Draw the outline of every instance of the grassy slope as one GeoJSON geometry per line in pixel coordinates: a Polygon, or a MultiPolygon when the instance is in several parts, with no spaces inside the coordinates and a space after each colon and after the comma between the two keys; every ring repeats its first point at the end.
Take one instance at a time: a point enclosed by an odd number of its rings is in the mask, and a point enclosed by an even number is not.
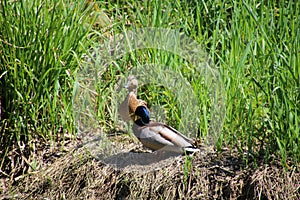
{"type": "MultiPolygon", "coordinates": [[[[281,1],[273,3],[246,1],[237,3],[216,0],[204,3],[193,1],[171,3],[158,1],[152,2],[119,2],[99,3],[112,21],[108,29],[95,31],[101,38],[134,26],[141,27],[150,26],[179,29],[202,45],[220,71],[227,90],[226,118],[222,133],[223,140],[219,141],[219,145],[238,147],[241,153],[247,150],[251,157],[263,156],[268,160],[272,153],[281,158],[283,166],[289,158],[296,164],[300,161],[299,144],[299,110],[300,106],[299,37],[300,25],[299,2],[281,1]]],[[[0,138],[2,163],[1,169],[9,173],[17,162],[21,162],[20,157],[7,157],[11,151],[27,157],[35,150],[35,138],[41,142],[48,139],[55,141],[63,139],[65,133],[75,133],[71,101],[74,81],[83,52],[90,47],[92,41],[86,38],[88,27],[84,20],[84,4],[65,4],[61,1],[23,3],[19,2],[7,3],[1,0],[0,31],[1,41],[0,45],[1,59],[1,134],[0,138]],[[26,151],[21,147],[26,143],[26,151]]],[[[183,60],[160,51],[141,51],[136,51],[135,56],[126,55],[103,73],[97,89],[99,106],[98,119],[106,129],[114,128],[114,117],[109,108],[109,101],[102,101],[109,99],[118,77],[140,62],[138,58],[162,64],[174,63],[178,65],[184,64],[183,75],[193,81],[192,69],[183,60]]],[[[195,91],[199,96],[200,107],[209,110],[208,93],[195,91]]],[[[205,133],[208,129],[206,121],[212,120],[209,115],[205,116],[201,110],[199,130],[205,133]]],[[[171,107],[177,103],[169,102],[170,106],[165,106],[172,117],[176,111],[171,107]]],[[[190,82],[196,90],[201,87],[200,81],[190,82]]],[[[152,93],[159,89],[153,87],[152,93]]],[[[150,95],[145,91],[142,96],[150,95]]]]}

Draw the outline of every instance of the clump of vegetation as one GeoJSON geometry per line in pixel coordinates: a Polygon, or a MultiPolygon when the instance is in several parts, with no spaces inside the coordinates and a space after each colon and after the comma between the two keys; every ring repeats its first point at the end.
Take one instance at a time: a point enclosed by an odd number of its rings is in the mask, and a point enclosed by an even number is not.
{"type": "MultiPolygon", "coordinates": [[[[97,2],[97,6],[89,1],[72,2],[59,0],[43,1],[0,1],[0,57],[1,111],[0,134],[1,175],[6,176],[13,174],[17,177],[30,168],[36,169],[39,164],[34,158],[34,154],[45,141],[63,142],[66,136],[76,134],[73,117],[72,101],[75,78],[81,69],[83,57],[88,55],[97,64],[97,60],[91,50],[111,36],[133,27],[154,27],[178,29],[199,43],[207,53],[210,60],[219,72],[226,89],[226,116],[218,143],[219,149],[225,146],[238,149],[241,155],[247,162],[254,161],[258,158],[268,161],[272,159],[274,155],[280,159],[283,166],[289,168],[288,163],[298,166],[300,159],[299,141],[300,133],[300,51],[300,16],[299,11],[300,3],[296,1],[259,2],[247,1],[236,2],[215,0],[206,2],[190,1],[181,2],[155,1],[97,2]],[[93,18],[93,10],[99,7],[105,11],[112,22],[108,28],[95,30],[94,19],[101,24],[104,20],[93,18]]],[[[105,67],[97,76],[95,95],[98,110],[94,116],[107,133],[116,127],[116,113],[111,109],[112,99],[118,79],[135,66],[145,65],[148,61],[154,64],[173,67],[187,79],[198,98],[200,114],[199,119],[200,124],[198,128],[202,137],[210,130],[209,123],[215,119],[210,114],[211,104],[209,91],[191,65],[183,59],[165,52],[150,49],[148,50],[138,50],[124,55],[105,67]]],[[[181,118],[180,110],[172,108],[179,104],[175,98],[166,99],[162,102],[164,108],[177,120],[181,118]]],[[[153,94],[162,93],[170,97],[169,90],[149,85],[152,91],[142,90],[140,95],[159,102],[159,98],[153,94]]]]}
{"type": "Polygon", "coordinates": [[[83,46],[89,46],[87,38],[91,26],[86,20],[91,20],[88,16],[91,6],[84,1],[74,3],[57,0],[50,1],[1,1],[0,9],[1,39],[0,44],[1,80],[1,116],[0,155],[1,159],[0,168],[3,174],[12,172],[17,176],[27,171],[29,166],[34,168],[38,161],[31,159],[44,142],[49,141],[55,142],[64,140],[65,134],[74,134],[72,103],[71,99],[74,81],[78,67],[77,59],[83,55],[84,51],[83,46]]]}

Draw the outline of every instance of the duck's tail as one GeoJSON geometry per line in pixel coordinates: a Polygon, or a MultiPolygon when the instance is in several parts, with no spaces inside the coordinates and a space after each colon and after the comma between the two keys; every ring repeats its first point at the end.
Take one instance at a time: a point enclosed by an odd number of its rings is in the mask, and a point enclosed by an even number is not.
{"type": "Polygon", "coordinates": [[[190,146],[182,148],[184,149],[184,153],[188,155],[193,154],[197,152],[201,152],[199,151],[201,150],[193,146],[190,146]]]}

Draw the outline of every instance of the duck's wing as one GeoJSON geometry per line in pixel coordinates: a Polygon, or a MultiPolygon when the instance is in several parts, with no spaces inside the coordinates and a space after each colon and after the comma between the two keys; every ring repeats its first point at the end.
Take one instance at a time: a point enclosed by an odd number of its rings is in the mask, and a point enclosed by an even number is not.
{"type": "Polygon", "coordinates": [[[162,150],[175,152],[184,153],[183,148],[179,147],[170,141],[160,135],[156,130],[151,128],[151,130],[149,126],[139,126],[135,124],[134,123],[133,130],[133,131],[135,135],[140,141],[144,146],[150,149],[155,151],[158,150],[162,150]]]}
{"type": "Polygon", "coordinates": [[[151,143],[155,144],[155,146],[175,146],[179,148],[189,147],[193,145],[191,143],[192,141],[180,133],[175,129],[164,124],[162,123],[152,122],[148,125],[144,126],[139,126],[135,124],[134,123],[133,130],[133,131],[136,136],[145,146],[149,145],[149,147],[151,143]]]}
{"type": "Polygon", "coordinates": [[[174,138],[178,138],[178,137],[182,139],[191,144],[194,141],[184,135],[174,128],[163,123],[157,122],[151,122],[149,125],[150,128],[156,129],[156,131],[160,133],[162,136],[163,137],[168,140],[174,140],[174,138]]]}
{"type": "Polygon", "coordinates": [[[148,125],[144,126],[139,126],[135,124],[133,127],[133,131],[136,136],[143,144],[145,146],[153,150],[160,150],[177,152],[182,153],[186,151],[191,153],[199,150],[191,144],[192,141],[183,135],[175,129],[166,125],[162,123],[154,122],[153,122],[148,125]]]}

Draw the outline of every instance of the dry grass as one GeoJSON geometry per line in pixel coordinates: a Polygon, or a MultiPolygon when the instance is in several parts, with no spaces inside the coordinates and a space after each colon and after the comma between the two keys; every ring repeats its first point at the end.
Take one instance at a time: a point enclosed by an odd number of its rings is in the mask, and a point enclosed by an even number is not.
{"type": "Polygon", "coordinates": [[[263,165],[256,170],[253,174],[251,178],[252,182],[252,185],[255,185],[255,196],[263,196],[269,199],[300,199],[300,177],[299,172],[294,171],[296,170],[284,171],[278,167],[263,165]]]}
{"type": "Polygon", "coordinates": [[[6,199],[186,199],[268,199],[300,199],[300,173],[294,170],[286,171],[277,164],[269,165],[262,164],[256,169],[246,167],[245,163],[238,156],[237,152],[224,149],[222,153],[216,154],[212,149],[206,155],[195,155],[191,161],[191,166],[188,170],[184,168],[187,162],[187,157],[183,156],[176,156],[170,157],[158,162],[149,164],[150,168],[138,165],[115,168],[98,160],[90,154],[83,148],[78,148],[44,166],[42,170],[22,178],[13,186],[1,194],[6,199]]]}

